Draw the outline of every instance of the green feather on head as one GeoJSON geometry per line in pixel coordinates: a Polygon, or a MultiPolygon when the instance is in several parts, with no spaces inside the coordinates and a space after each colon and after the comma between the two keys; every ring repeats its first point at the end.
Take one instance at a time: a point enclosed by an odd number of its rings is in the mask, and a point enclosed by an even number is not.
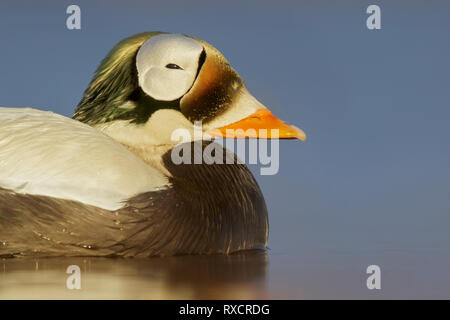
{"type": "Polygon", "coordinates": [[[108,122],[115,120],[131,120],[136,123],[145,123],[151,114],[157,109],[162,108],[173,108],[178,103],[156,101],[143,93],[138,84],[136,65],[136,54],[140,47],[150,38],[164,32],[146,32],[131,36],[121,41],[114,46],[98,67],[93,78],[85,92],[73,115],[73,119],[92,125],[108,122]]]}

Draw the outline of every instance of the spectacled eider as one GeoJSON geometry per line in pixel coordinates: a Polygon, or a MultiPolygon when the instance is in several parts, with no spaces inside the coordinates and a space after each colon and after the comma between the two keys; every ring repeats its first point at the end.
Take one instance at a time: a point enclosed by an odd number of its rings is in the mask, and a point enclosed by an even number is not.
{"type": "MultiPolygon", "coordinates": [[[[279,129],[280,138],[305,139],[305,134],[299,129],[279,121],[248,92],[242,80],[218,50],[206,42],[185,35],[150,32],[132,36],[118,43],[101,63],[71,119],[53,113],[26,108],[0,108],[0,256],[32,255],[49,256],[149,256],[160,255],[230,253],[241,250],[266,247],[268,235],[268,217],[264,198],[253,176],[244,164],[173,164],[171,152],[176,143],[171,138],[172,132],[180,127],[193,132],[195,121],[202,121],[204,131],[228,137],[243,138],[250,136],[230,136],[228,129],[279,129]]],[[[234,155],[220,147],[225,157],[234,155]]],[[[192,157],[203,149],[192,148],[192,157]]]]}

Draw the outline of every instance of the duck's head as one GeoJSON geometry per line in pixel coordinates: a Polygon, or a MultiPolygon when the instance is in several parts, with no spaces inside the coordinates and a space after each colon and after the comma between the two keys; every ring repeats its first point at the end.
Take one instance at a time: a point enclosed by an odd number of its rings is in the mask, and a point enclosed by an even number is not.
{"type": "Polygon", "coordinates": [[[73,118],[96,127],[124,144],[132,146],[143,145],[158,145],[176,143],[171,140],[171,133],[178,128],[193,129],[194,121],[202,121],[202,128],[211,135],[238,138],[252,137],[261,138],[259,129],[267,129],[269,139],[272,129],[278,129],[278,138],[306,140],[306,135],[302,130],[283,122],[271,114],[269,110],[249,93],[242,79],[218,50],[204,41],[185,35],[153,32],[134,35],[118,43],[102,62],[76,110],[73,118]]]}

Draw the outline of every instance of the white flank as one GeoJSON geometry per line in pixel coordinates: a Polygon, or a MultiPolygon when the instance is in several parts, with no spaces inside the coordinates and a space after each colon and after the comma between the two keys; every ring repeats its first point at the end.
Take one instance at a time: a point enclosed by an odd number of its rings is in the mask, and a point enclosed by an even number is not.
{"type": "Polygon", "coordinates": [[[120,143],[86,124],[53,113],[26,108],[0,108],[0,187],[25,194],[43,195],[77,201],[110,210],[122,208],[126,199],[141,193],[165,188],[168,184],[167,177],[146,163],[120,143]]]}

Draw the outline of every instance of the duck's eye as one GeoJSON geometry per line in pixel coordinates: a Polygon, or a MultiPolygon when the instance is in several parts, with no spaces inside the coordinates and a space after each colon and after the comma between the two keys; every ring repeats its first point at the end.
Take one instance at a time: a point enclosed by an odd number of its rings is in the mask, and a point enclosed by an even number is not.
{"type": "Polygon", "coordinates": [[[170,63],[166,65],[166,68],[173,69],[179,69],[183,70],[183,68],[182,68],[176,64],[170,63]]]}

